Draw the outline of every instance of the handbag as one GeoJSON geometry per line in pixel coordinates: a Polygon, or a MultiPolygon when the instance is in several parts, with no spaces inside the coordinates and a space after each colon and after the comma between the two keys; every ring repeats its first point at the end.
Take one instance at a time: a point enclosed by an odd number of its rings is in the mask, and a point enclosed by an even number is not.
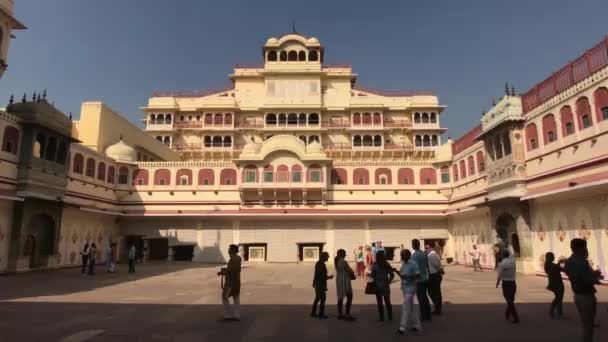
{"type": "Polygon", "coordinates": [[[371,295],[375,295],[376,293],[376,285],[372,278],[370,277],[366,285],[365,292],[365,294],[371,295]]]}

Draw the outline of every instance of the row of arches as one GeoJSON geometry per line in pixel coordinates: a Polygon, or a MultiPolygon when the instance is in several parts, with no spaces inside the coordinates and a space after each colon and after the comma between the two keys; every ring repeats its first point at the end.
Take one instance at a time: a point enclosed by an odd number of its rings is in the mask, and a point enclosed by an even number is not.
{"type": "Polygon", "coordinates": [[[465,159],[461,160],[457,163],[454,163],[452,167],[453,169],[453,177],[455,182],[460,179],[464,180],[468,176],[472,176],[477,173],[485,172],[485,164],[484,155],[482,151],[478,151],[475,156],[472,155],[467,157],[465,163],[465,159]]]}
{"type": "MultiPolygon", "coordinates": [[[[116,170],[114,166],[110,165],[105,165],[107,164],[101,160],[98,164],[95,159],[90,157],[85,160],[84,156],[80,153],[75,153],[72,164],[72,172],[76,174],[84,175],[87,177],[96,179],[110,184],[114,184],[116,175],[116,170]]],[[[118,172],[119,178],[119,184],[128,184],[129,169],[125,167],[121,167],[118,172]]]]}
{"type": "MultiPolygon", "coordinates": [[[[594,122],[591,105],[588,97],[584,96],[578,98],[574,104],[576,117],[575,116],[570,105],[565,105],[560,108],[559,115],[560,126],[557,123],[556,116],[552,113],[548,113],[540,120],[543,145],[547,145],[559,139],[559,136],[566,137],[575,133],[577,128],[579,131],[592,126],[594,122]],[[561,136],[558,132],[558,126],[561,131],[561,136]]],[[[604,120],[608,120],[608,90],[605,86],[595,90],[593,95],[595,110],[595,121],[599,123],[604,120]]],[[[540,146],[540,141],[538,135],[538,129],[536,123],[530,123],[525,127],[526,141],[526,147],[527,151],[534,150],[540,146]]]]}
{"type": "Polygon", "coordinates": [[[352,121],[353,125],[382,125],[382,114],[378,112],[373,113],[365,112],[366,113],[361,113],[355,112],[352,116],[352,121]]]}
{"type": "Polygon", "coordinates": [[[33,151],[33,157],[50,161],[63,165],[65,165],[68,153],[69,145],[65,138],[52,135],[48,135],[45,133],[41,132],[37,134],[34,142],[33,151]]]}
{"type": "Polygon", "coordinates": [[[305,169],[302,165],[296,164],[292,165],[291,168],[286,165],[282,164],[275,167],[272,165],[265,165],[262,171],[262,177],[260,178],[258,167],[254,165],[248,165],[244,167],[242,174],[242,183],[256,183],[260,182],[269,183],[299,183],[303,182],[303,177],[306,176],[306,182],[310,182],[314,183],[323,181],[323,175],[321,166],[317,164],[313,164],[305,169]]]}
{"type": "Polygon", "coordinates": [[[439,144],[439,139],[437,135],[416,135],[414,141],[415,139],[415,146],[417,147],[421,147],[438,146],[439,144]]]}
{"type": "Polygon", "coordinates": [[[354,136],[353,137],[353,142],[352,140],[353,147],[378,147],[382,146],[383,143],[383,139],[381,135],[377,135],[373,136],[369,135],[359,136],[361,135],[356,135],[354,136]]]}
{"type": "Polygon", "coordinates": [[[2,139],[2,151],[17,155],[18,150],[20,134],[19,130],[13,126],[7,125],[4,129],[2,139]]]}
{"type": "Polygon", "coordinates": [[[207,148],[231,147],[232,147],[232,137],[230,136],[223,136],[225,137],[219,136],[204,136],[203,141],[203,146],[207,148]]]}
{"type": "Polygon", "coordinates": [[[433,123],[437,123],[437,115],[435,112],[431,112],[430,114],[425,112],[421,113],[418,112],[414,113],[414,123],[423,124],[433,123]]]}
{"type": "Polygon", "coordinates": [[[233,115],[230,113],[207,113],[203,115],[187,115],[189,116],[181,115],[180,118],[180,122],[195,122],[193,121],[199,122],[203,120],[204,125],[209,126],[229,126],[233,124],[233,115]]]}
{"type": "Polygon", "coordinates": [[[319,50],[312,50],[308,51],[302,50],[296,51],[298,50],[269,50],[266,55],[266,61],[271,62],[283,61],[292,62],[307,62],[315,62],[319,61],[319,50]]]}
{"type": "Polygon", "coordinates": [[[172,138],[169,136],[156,136],[156,140],[157,140],[162,143],[168,146],[171,146],[171,142],[172,138]]]}
{"type": "MultiPolygon", "coordinates": [[[[154,171],[153,178],[152,180],[154,185],[165,186],[172,185],[172,177],[170,169],[159,169],[154,171]]],[[[197,185],[201,186],[214,185],[215,183],[215,170],[208,168],[203,168],[198,171],[197,178],[197,185]]],[[[193,186],[193,171],[190,169],[179,169],[175,174],[175,184],[178,186],[193,186]]],[[[232,185],[236,184],[237,169],[226,168],[220,171],[219,177],[220,185],[232,185]]],[[[145,186],[149,185],[150,172],[145,169],[136,169],[133,173],[132,185],[145,186]]]]}
{"type": "Polygon", "coordinates": [[[277,114],[273,113],[268,113],[265,117],[265,122],[267,126],[308,126],[310,125],[315,126],[319,125],[320,118],[318,113],[299,113],[301,114],[291,113],[287,114],[285,113],[281,113],[277,114]]]}
{"type": "Polygon", "coordinates": [[[172,115],[170,114],[151,114],[149,117],[149,124],[171,124],[172,122],[172,115]]]}
{"type": "Polygon", "coordinates": [[[491,137],[487,139],[487,143],[486,150],[492,160],[498,160],[504,157],[511,155],[512,152],[510,135],[509,131],[504,131],[495,134],[491,137]]]}
{"type": "MultiPolygon", "coordinates": [[[[374,184],[379,185],[389,185],[393,184],[393,173],[391,169],[387,168],[377,168],[374,172],[374,184]]],[[[357,185],[370,185],[370,171],[365,168],[355,168],[352,173],[352,184],[357,185]]],[[[432,184],[437,184],[437,176],[435,168],[423,168],[419,170],[419,184],[429,185],[432,184]]],[[[335,168],[330,171],[331,184],[337,185],[344,184],[349,184],[348,171],[343,168],[335,168]]],[[[414,174],[414,170],[410,168],[401,168],[397,170],[397,184],[404,185],[415,184],[414,174]]]]}

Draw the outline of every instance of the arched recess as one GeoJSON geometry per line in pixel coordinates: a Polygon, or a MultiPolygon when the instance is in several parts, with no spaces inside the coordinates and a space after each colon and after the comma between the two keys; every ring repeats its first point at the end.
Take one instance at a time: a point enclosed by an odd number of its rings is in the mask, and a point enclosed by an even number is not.
{"type": "Polygon", "coordinates": [[[149,173],[147,169],[136,169],[133,174],[133,178],[132,183],[134,185],[147,186],[149,181],[149,173]]]}
{"type": "Polygon", "coordinates": [[[171,174],[170,170],[166,169],[159,169],[155,171],[154,176],[154,185],[162,185],[166,186],[171,184],[171,174]]]}
{"type": "Polygon", "coordinates": [[[477,167],[478,173],[485,171],[485,163],[484,156],[482,151],[478,151],[476,154],[477,162],[477,167]]]}
{"type": "Polygon", "coordinates": [[[454,181],[455,182],[459,180],[459,175],[458,168],[457,164],[453,164],[452,168],[454,181]]]}
{"type": "Polygon", "coordinates": [[[594,98],[596,114],[596,122],[600,122],[604,120],[608,120],[608,90],[605,86],[597,89],[594,93],[594,98]]]}
{"type": "Polygon", "coordinates": [[[96,162],[93,158],[87,158],[86,163],[85,175],[88,177],[94,178],[95,174],[96,162]]]}
{"type": "Polygon", "coordinates": [[[427,124],[430,123],[430,118],[428,114],[429,113],[424,112],[423,114],[422,112],[422,122],[423,124],[427,124]]]}
{"type": "Polygon", "coordinates": [[[353,125],[360,125],[361,123],[361,114],[359,113],[354,113],[352,118],[353,122],[353,125]]]}
{"type": "Polygon", "coordinates": [[[223,125],[223,120],[224,122],[223,115],[221,113],[217,113],[215,114],[214,115],[214,123],[213,121],[214,126],[219,126],[223,125]]]}
{"type": "Polygon", "coordinates": [[[318,51],[314,50],[313,50],[309,52],[308,56],[308,60],[311,61],[317,61],[319,60],[319,56],[318,51]]]}
{"type": "Polygon", "coordinates": [[[113,166],[109,166],[108,168],[107,179],[107,183],[112,184],[114,184],[115,180],[115,167],[113,166]]]}
{"type": "Polygon", "coordinates": [[[29,267],[33,269],[47,266],[48,262],[48,258],[54,255],[55,245],[56,226],[55,221],[52,217],[46,214],[37,214],[29,220],[25,229],[25,243],[23,256],[28,257],[29,261],[29,267]]]}
{"type": "Polygon", "coordinates": [[[306,52],[303,50],[302,50],[298,52],[298,61],[306,61],[306,52]]]}
{"type": "Polygon", "coordinates": [[[398,171],[398,184],[403,184],[401,185],[410,184],[414,184],[414,171],[410,168],[400,168],[398,171]]]}
{"type": "Polygon", "coordinates": [[[346,169],[342,168],[333,168],[331,171],[331,184],[335,184],[333,185],[340,184],[348,184],[347,176],[347,172],[346,169]]]}
{"type": "Polygon", "coordinates": [[[433,168],[422,168],[420,171],[420,184],[430,185],[431,184],[437,184],[437,177],[436,170],[433,168]]]}
{"type": "Polygon", "coordinates": [[[234,169],[222,169],[220,173],[220,184],[223,185],[235,185],[236,183],[237,171],[234,169]]]}
{"type": "Polygon", "coordinates": [[[475,174],[475,163],[474,158],[473,156],[469,156],[467,159],[468,172],[470,176],[475,174]]]}
{"type": "Polygon", "coordinates": [[[78,174],[82,174],[83,173],[84,163],[84,158],[82,154],[78,153],[77,152],[74,156],[73,167],[73,172],[78,174]]]}
{"type": "Polygon", "coordinates": [[[390,169],[388,168],[377,168],[375,171],[375,184],[379,185],[380,184],[384,185],[388,185],[392,184],[392,174],[390,169]]]}
{"type": "Polygon", "coordinates": [[[14,154],[17,154],[19,141],[19,130],[13,126],[7,125],[4,130],[2,146],[2,151],[14,154]]]}
{"type": "Polygon", "coordinates": [[[546,145],[556,140],[557,139],[556,124],[555,118],[553,114],[546,114],[542,119],[543,142],[546,145]]]}
{"type": "Polygon", "coordinates": [[[199,186],[212,185],[214,184],[214,173],[213,169],[205,168],[202,169],[198,171],[198,184],[199,186]]]}
{"type": "Polygon", "coordinates": [[[316,164],[313,164],[308,167],[307,172],[307,182],[323,182],[324,180],[322,169],[320,165],[316,164]]]}
{"type": "Polygon", "coordinates": [[[562,130],[562,136],[564,137],[574,133],[575,132],[575,128],[573,115],[572,110],[570,106],[563,106],[560,110],[560,115],[562,130]]]}
{"type": "Polygon", "coordinates": [[[577,100],[575,105],[578,124],[579,130],[587,128],[593,125],[593,121],[591,113],[591,107],[589,101],[587,97],[582,97],[577,100]]]}
{"type": "Polygon", "coordinates": [[[268,52],[267,57],[267,61],[269,61],[273,62],[277,61],[277,52],[274,50],[272,50],[268,52]]]}
{"type": "Polygon", "coordinates": [[[97,170],[97,179],[103,181],[105,181],[106,170],[106,166],[104,162],[100,162],[98,165],[97,170]]]}
{"type": "Polygon", "coordinates": [[[297,61],[298,59],[298,52],[293,50],[288,52],[287,59],[289,61],[297,61]]]}
{"type": "Polygon", "coordinates": [[[465,163],[464,159],[459,162],[460,174],[461,179],[465,179],[467,175],[465,163]]]}
{"type": "Polygon", "coordinates": [[[354,147],[358,147],[362,146],[362,141],[361,136],[357,135],[353,137],[353,145],[354,147]]]}
{"type": "Polygon", "coordinates": [[[179,169],[176,173],[176,184],[179,186],[188,186],[192,185],[192,179],[193,175],[192,170],[188,169],[179,169]]]}
{"type": "Polygon", "coordinates": [[[363,168],[356,168],[353,172],[353,183],[356,185],[368,185],[369,183],[369,172],[367,169],[363,168]]]}
{"type": "Polygon", "coordinates": [[[255,183],[259,180],[257,167],[254,165],[248,165],[243,168],[242,177],[242,182],[245,183],[255,183]]]}
{"type": "Polygon", "coordinates": [[[277,183],[288,183],[290,178],[289,168],[287,165],[281,164],[277,166],[276,174],[275,178],[277,183]]]}
{"type": "Polygon", "coordinates": [[[496,231],[498,243],[502,243],[506,248],[511,247],[514,253],[515,253],[515,257],[519,257],[521,253],[520,239],[517,233],[516,224],[515,220],[512,215],[508,214],[502,214],[497,218],[496,223],[496,231]]]}
{"type": "Polygon", "coordinates": [[[527,151],[530,151],[535,149],[538,148],[538,143],[537,128],[535,124],[531,123],[526,126],[525,130],[526,138],[526,143],[527,151]]]}

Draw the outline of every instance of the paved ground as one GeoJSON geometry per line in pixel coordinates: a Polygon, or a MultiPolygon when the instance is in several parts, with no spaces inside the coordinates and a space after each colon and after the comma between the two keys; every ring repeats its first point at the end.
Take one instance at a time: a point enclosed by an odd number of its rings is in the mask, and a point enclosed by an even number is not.
{"type": "MultiPolygon", "coordinates": [[[[330,320],[320,321],[308,318],[311,296],[312,265],[247,265],[243,272],[242,314],[244,319],[239,323],[220,323],[218,266],[185,263],[138,265],[136,275],[127,275],[122,264],[121,273],[83,276],[75,268],[0,277],[0,341],[60,341],[64,342],[167,341],[310,341],[315,340],[366,341],[421,340],[480,341],[579,341],[580,326],[568,289],[565,310],[569,319],[562,321],[549,320],[547,313],[552,294],[545,290],[546,279],[530,276],[519,276],[517,300],[522,322],[519,326],[510,324],[503,319],[504,306],[500,290],[494,288],[495,272],[476,273],[461,267],[448,267],[444,285],[445,314],[424,325],[425,332],[422,336],[402,337],[395,336],[401,309],[395,304],[396,322],[378,323],[374,297],[363,295],[364,281],[357,281],[353,311],[359,320],[353,323],[335,320],[335,289],[331,281],[328,296],[330,320]]],[[[608,287],[599,288],[599,304],[597,341],[608,341],[608,287]]],[[[392,303],[400,303],[401,295],[395,282],[392,294],[392,303]]]]}

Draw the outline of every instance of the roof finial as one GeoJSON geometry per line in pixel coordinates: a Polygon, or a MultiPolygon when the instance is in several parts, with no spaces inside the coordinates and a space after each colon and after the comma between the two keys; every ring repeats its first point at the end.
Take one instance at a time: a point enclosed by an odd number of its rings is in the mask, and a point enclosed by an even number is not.
{"type": "Polygon", "coordinates": [[[495,106],[496,104],[496,98],[494,97],[492,97],[492,105],[495,106]]]}
{"type": "Polygon", "coordinates": [[[32,102],[36,102],[36,92],[34,92],[32,96],[32,102]]]}
{"type": "Polygon", "coordinates": [[[14,96],[12,93],[9,100],[9,105],[13,104],[14,100],[14,96]]]}
{"type": "Polygon", "coordinates": [[[505,93],[508,97],[510,95],[509,90],[509,86],[508,82],[505,82],[505,93]]]}
{"type": "Polygon", "coordinates": [[[45,100],[46,100],[47,94],[47,92],[46,87],[43,92],[42,99],[45,100]]]}
{"type": "Polygon", "coordinates": [[[72,120],[72,113],[70,110],[69,115],[69,119],[72,120]]]}
{"type": "Polygon", "coordinates": [[[511,94],[512,96],[516,96],[515,89],[514,85],[511,85],[511,94]]]}
{"type": "Polygon", "coordinates": [[[22,98],[22,103],[25,103],[26,101],[26,96],[27,96],[25,92],[22,98]]]}
{"type": "Polygon", "coordinates": [[[295,25],[295,20],[292,20],[292,32],[293,34],[297,34],[297,31],[295,25]]]}
{"type": "Polygon", "coordinates": [[[481,110],[481,116],[483,117],[485,114],[486,113],[485,110],[481,110]]]}

